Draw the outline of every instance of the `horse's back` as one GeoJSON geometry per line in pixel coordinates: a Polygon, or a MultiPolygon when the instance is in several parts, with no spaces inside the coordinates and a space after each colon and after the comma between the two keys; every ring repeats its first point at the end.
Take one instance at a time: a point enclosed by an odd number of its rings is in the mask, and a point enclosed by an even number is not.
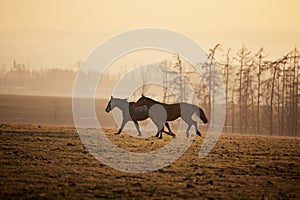
{"type": "Polygon", "coordinates": [[[171,121],[175,120],[181,116],[181,111],[180,104],[178,103],[174,103],[176,104],[162,104],[165,109],[167,116],[167,121],[171,121]]]}
{"type": "Polygon", "coordinates": [[[185,103],[181,103],[182,116],[183,115],[184,115],[188,116],[194,113],[195,113],[199,116],[201,115],[201,111],[203,112],[202,115],[204,115],[204,113],[202,109],[198,106],[193,104],[185,103]]]}

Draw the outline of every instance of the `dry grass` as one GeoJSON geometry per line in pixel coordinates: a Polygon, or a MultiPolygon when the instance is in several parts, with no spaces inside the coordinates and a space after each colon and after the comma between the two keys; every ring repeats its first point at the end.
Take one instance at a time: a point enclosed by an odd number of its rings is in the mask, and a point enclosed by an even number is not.
{"type": "MultiPolygon", "coordinates": [[[[271,199],[300,199],[300,139],[294,138],[230,135],[222,135],[216,146],[210,154],[201,160],[198,154],[203,138],[197,137],[188,150],[183,156],[171,165],[155,172],[139,174],[120,172],[102,164],[91,156],[84,148],[74,128],[10,124],[1,124],[0,131],[0,199],[26,199],[30,198],[43,199],[80,199],[101,198],[138,199],[151,198],[156,199],[164,198],[168,199],[175,198],[231,199],[236,198],[271,199]]],[[[162,141],[156,138],[137,139],[124,134],[118,135],[113,135],[114,130],[105,130],[111,140],[119,146],[134,151],[147,151],[161,147],[172,138],[166,135],[162,141]]]]}

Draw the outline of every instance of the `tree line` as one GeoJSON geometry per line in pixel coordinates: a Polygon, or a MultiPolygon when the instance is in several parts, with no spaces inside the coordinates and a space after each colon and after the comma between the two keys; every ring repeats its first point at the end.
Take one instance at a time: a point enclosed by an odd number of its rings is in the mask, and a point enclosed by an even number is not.
{"type": "MultiPolygon", "coordinates": [[[[300,124],[300,86],[299,88],[300,69],[299,60],[300,56],[299,51],[295,48],[280,58],[273,60],[267,59],[267,54],[262,47],[257,52],[253,53],[244,46],[234,55],[229,48],[224,55],[220,44],[216,44],[208,53],[206,62],[201,64],[203,69],[204,77],[208,77],[207,81],[200,81],[193,86],[196,92],[201,105],[210,113],[213,111],[213,106],[215,99],[215,89],[211,86],[224,87],[225,92],[226,110],[226,116],[224,130],[226,132],[249,134],[259,134],[299,136],[300,124]],[[216,82],[218,74],[222,76],[222,83],[216,82]],[[218,71],[213,71],[211,67],[216,67],[218,71]]],[[[178,91],[182,94],[186,94],[184,83],[179,79],[168,80],[168,74],[173,72],[166,70],[161,70],[165,89],[175,84],[180,85],[178,91]]],[[[193,74],[193,70],[189,69],[185,71],[181,69],[186,68],[179,56],[176,56],[176,61],[170,68],[179,69],[180,74],[187,79],[192,79],[193,74]]],[[[173,94],[166,92],[163,94],[166,102],[173,94]]],[[[161,62],[166,64],[166,61],[161,62]]]]}
{"type": "Polygon", "coordinates": [[[262,134],[267,133],[270,135],[290,135],[294,136],[298,135],[299,127],[299,113],[300,106],[299,89],[299,72],[300,68],[299,61],[300,55],[296,48],[286,54],[282,57],[274,60],[270,60],[266,59],[266,54],[262,48],[253,54],[244,46],[238,52],[236,56],[230,56],[230,50],[227,51],[226,59],[215,64],[223,71],[222,75],[226,89],[227,114],[232,118],[226,117],[226,128],[231,124],[232,132],[237,131],[241,133],[253,133],[262,134]]]}
{"type": "Polygon", "coordinates": [[[76,70],[72,69],[61,68],[39,69],[34,69],[24,64],[13,61],[12,66],[7,67],[3,67],[1,70],[0,77],[1,93],[15,94],[38,95],[68,96],[72,94],[73,83],[76,75],[76,70]]]}

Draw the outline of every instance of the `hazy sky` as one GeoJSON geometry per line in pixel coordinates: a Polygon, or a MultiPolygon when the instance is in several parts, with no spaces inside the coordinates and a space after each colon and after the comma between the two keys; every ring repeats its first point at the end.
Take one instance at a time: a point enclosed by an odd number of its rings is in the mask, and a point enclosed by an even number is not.
{"type": "Polygon", "coordinates": [[[299,22],[300,16],[300,1],[296,0],[252,0],[248,1],[234,0],[227,0],[223,1],[219,0],[202,1],[196,0],[181,0],[177,1],[171,0],[153,0],[149,1],[137,0],[113,0],[109,1],[89,0],[46,0],[42,1],[38,0],[1,0],[0,25],[1,28],[24,28],[47,29],[95,31],[129,29],[142,26],[155,26],[181,30],[277,30],[300,30],[299,22]]]}
{"type": "Polygon", "coordinates": [[[115,0],[107,1],[89,0],[85,1],[76,0],[0,0],[0,38],[0,50],[1,66],[10,63],[12,59],[17,59],[21,62],[45,65],[66,65],[84,59],[93,48],[112,34],[141,27],[157,27],[175,30],[188,35],[193,38],[207,50],[220,41],[224,48],[238,48],[244,44],[254,51],[263,45],[269,54],[276,56],[283,55],[296,46],[300,46],[300,28],[299,24],[300,14],[300,1],[296,0],[207,0],[203,1],[199,0],[153,0],[149,1],[137,0],[115,0]]]}

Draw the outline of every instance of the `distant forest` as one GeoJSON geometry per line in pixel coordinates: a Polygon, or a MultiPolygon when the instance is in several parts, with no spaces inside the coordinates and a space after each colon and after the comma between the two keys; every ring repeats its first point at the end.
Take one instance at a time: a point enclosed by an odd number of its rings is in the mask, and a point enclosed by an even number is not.
{"type": "MultiPolygon", "coordinates": [[[[218,44],[208,51],[207,62],[202,64],[203,67],[210,78],[210,83],[200,82],[193,86],[196,90],[199,102],[206,112],[210,114],[212,97],[214,91],[206,92],[209,84],[220,84],[218,83],[213,83],[215,74],[211,73],[210,66],[215,65],[221,74],[226,96],[226,101],[227,107],[224,131],[236,133],[300,136],[300,90],[299,83],[300,75],[299,52],[296,48],[287,53],[283,56],[274,60],[267,60],[267,54],[263,48],[253,53],[243,46],[234,56],[231,49],[226,50],[222,49],[221,45],[218,44]]],[[[75,64],[73,69],[59,69],[35,70],[24,65],[14,61],[11,66],[6,67],[2,67],[0,77],[0,93],[41,95],[64,96],[71,96],[74,82],[80,63],[75,64]]],[[[170,65],[188,79],[193,72],[185,70],[185,65],[178,54],[175,63],[170,65]]],[[[162,84],[166,87],[171,84],[179,85],[178,89],[181,94],[185,93],[183,83],[177,80],[168,80],[168,71],[161,71],[163,79],[162,84]]],[[[163,100],[167,102],[171,98],[171,94],[165,91],[163,100]]],[[[113,82],[117,76],[109,75],[105,80],[113,82]]],[[[174,61],[158,61],[163,64],[172,63],[174,61]]],[[[93,76],[92,72],[85,74],[88,76],[93,76]]]]}
{"type": "Polygon", "coordinates": [[[29,67],[24,64],[17,63],[17,61],[13,61],[12,66],[2,68],[0,76],[0,93],[9,94],[39,95],[62,96],[71,96],[74,82],[76,74],[76,69],[58,69],[58,68],[42,70],[36,70],[29,67]]]}
{"type": "Polygon", "coordinates": [[[270,60],[266,59],[267,55],[263,48],[252,54],[246,47],[242,47],[236,55],[231,55],[231,51],[229,48],[221,60],[215,60],[216,55],[221,47],[219,43],[215,47],[209,50],[209,57],[218,68],[221,73],[225,87],[227,108],[226,114],[225,131],[254,134],[252,133],[260,134],[279,135],[300,136],[300,97],[300,89],[299,85],[300,73],[300,69],[299,60],[300,56],[299,51],[295,48],[282,57],[274,60],[270,60]]]}

